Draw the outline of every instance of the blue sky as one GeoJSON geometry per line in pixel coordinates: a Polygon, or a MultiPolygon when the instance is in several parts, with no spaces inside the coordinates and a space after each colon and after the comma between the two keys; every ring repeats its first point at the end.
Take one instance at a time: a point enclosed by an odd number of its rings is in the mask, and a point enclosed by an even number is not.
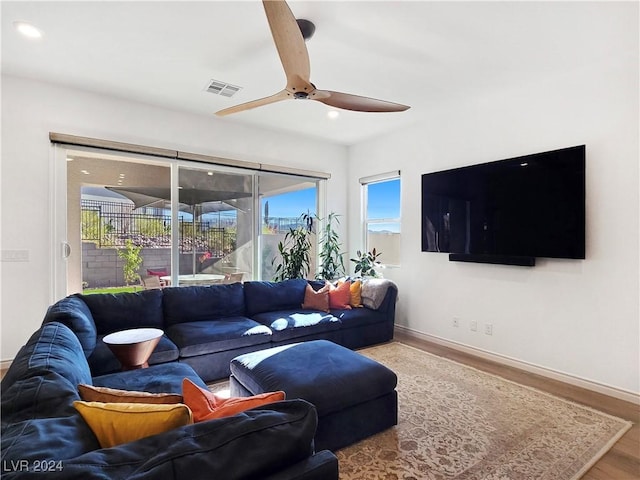
{"type": "MultiPolygon", "coordinates": [[[[400,179],[393,181],[389,181],[371,184],[368,187],[369,191],[368,214],[369,218],[400,218],[400,179]]],[[[264,212],[264,204],[267,199],[269,202],[269,217],[297,217],[308,211],[315,213],[315,188],[308,188],[310,189],[301,190],[262,199],[261,212],[264,212]]],[[[345,213],[338,212],[340,215],[345,213]]]]}
{"type": "MultiPolygon", "coordinates": [[[[370,184],[368,187],[369,191],[368,214],[369,218],[400,218],[400,206],[399,202],[400,194],[400,180],[370,184]]],[[[267,199],[269,202],[269,217],[297,217],[308,211],[315,213],[315,188],[308,188],[310,189],[301,190],[266,198],[262,200],[261,208],[264,213],[264,204],[267,199]]]]}
{"type": "Polygon", "coordinates": [[[263,213],[265,201],[269,201],[269,217],[298,217],[302,214],[308,211],[312,214],[315,214],[316,206],[316,198],[315,200],[316,191],[315,187],[266,198],[261,201],[261,213],[263,213]]]}
{"type": "Polygon", "coordinates": [[[384,218],[400,218],[400,179],[397,180],[368,184],[368,194],[367,215],[369,219],[384,218]]]}

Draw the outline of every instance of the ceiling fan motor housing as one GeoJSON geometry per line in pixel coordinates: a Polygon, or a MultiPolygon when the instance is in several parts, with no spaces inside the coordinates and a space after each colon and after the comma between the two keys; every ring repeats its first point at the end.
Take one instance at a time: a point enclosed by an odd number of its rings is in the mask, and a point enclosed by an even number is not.
{"type": "Polygon", "coordinates": [[[305,41],[306,40],[310,39],[313,35],[315,31],[315,24],[309,20],[303,19],[295,19],[299,27],[303,37],[305,41]]]}

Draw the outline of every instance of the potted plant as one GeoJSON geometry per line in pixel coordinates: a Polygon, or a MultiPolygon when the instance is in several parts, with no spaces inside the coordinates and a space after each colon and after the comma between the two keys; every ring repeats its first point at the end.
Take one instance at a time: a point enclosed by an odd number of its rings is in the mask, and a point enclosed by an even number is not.
{"type": "Polygon", "coordinates": [[[302,223],[306,226],[299,226],[295,228],[290,228],[286,234],[283,241],[278,243],[278,251],[281,258],[281,262],[275,266],[276,258],[271,261],[274,266],[275,264],[274,281],[281,281],[286,279],[305,278],[309,272],[311,263],[311,242],[310,237],[313,221],[311,214],[301,214],[302,223]]]}
{"type": "Polygon", "coordinates": [[[322,229],[321,236],[319,241],[320,245],[318,270],[316,274],[316,279],[323,280],[331,280],[344,275],[345,269],[341,249],[341,245],[338,234],[334,228],[334,224],[339,225],[339,215],[332,212],[327,216],[325,224],[322,229]]]}
{"type": "Polygon", "coordinates": [[[363,253],[359,249],[356,253],[357,258],[349,259],[356,264],[354,273],[363,277],[378,277],[378,273],[375,268],[382,265],[377,259],[381,254],[381,252],[377,252],[374,247],[372,251],[363,253]]]}

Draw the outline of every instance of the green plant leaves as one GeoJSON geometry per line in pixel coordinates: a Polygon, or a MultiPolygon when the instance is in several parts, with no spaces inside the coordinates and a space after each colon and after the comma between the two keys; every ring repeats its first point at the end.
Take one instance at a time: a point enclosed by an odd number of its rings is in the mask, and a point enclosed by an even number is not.
{"type": "Polygon", "coordinates": [[[341,249],[341,244],[339,241],[339,236],[334,227],[334,223],[339,226],[339,215],[332,212],[326,217],[326,222],[323,228],[319,242],[320,245],[318,270],[316,274],[316,278],[329,280],[340,277],[344,274],[345,270],[341,249]]]}
{"type": "Polygon", "coordinates": [[[123,268],[123,273],[124,279],[127,285],[131,284],[138,281],[140,277],[138,271],[143,261],[142,257],[139,255],[143,247],[134,245],[131,239],[126,239],[124,248],[118,249],[117,254],[124,261],[123,268]]]}
{"type": "Polygon", "coordinates": [[[377,252],[375,248],[371,251],[363,254],[359,249],[356,253],[357,258],[352,258],[349,260],[355,263],[355,274],[359,273],[363,276],[369,276],[376,277],[379,275],[374,268],[382,263],[376,259],[381,255],[381,252],[377,252]]]}
{"type": "MultiPolygon", "coordinates": [[[[281,263],[277,264],[274,274],[274,281],[281,281],[286,279],[299,278],[305,278],[309,272],[311,263],[310,251],[312,246],[310,238],[311,232],[310,226],[312,222],[312,217],[308,214],[304,214],[300,217],[305,227],[291,228],[285,236],[284,241],[278,243],[278,251],[281,257],[281,263]]],[[[274,258],[271,264],[275,264],[276,259],[274,258]]]]}

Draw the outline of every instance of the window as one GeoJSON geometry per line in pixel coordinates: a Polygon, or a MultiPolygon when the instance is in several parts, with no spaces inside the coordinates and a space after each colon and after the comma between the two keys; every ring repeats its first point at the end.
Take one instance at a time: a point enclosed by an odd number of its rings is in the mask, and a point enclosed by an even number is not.
{"type": "Polygon", "coordinates": [[[362,191],[364,240],[365,249],[371,252],[374,248],[381,254],[378,258],[385,266],[400,266],[400,236],[401,230],[400,197],[401,180],[399,170],[388,173],[369,177],[361,178],[362,191]]]}

